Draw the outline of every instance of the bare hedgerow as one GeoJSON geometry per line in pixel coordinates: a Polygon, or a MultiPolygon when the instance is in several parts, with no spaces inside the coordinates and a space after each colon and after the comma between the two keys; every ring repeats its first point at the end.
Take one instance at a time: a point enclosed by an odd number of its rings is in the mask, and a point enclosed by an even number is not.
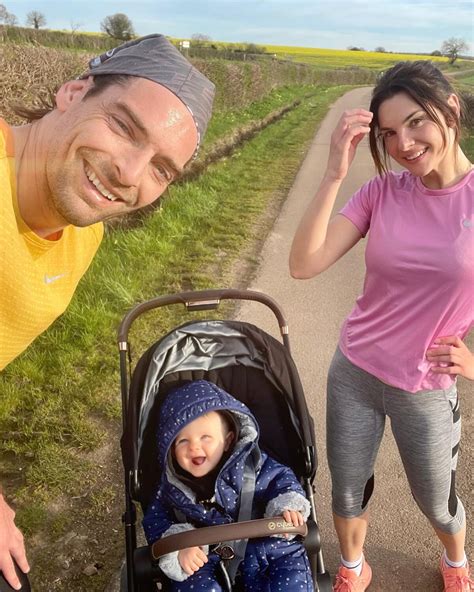
{"type": "Polygon", "coordinates": [[[51,48],[8,44],[0,46],[0,116],[12,124],[21,123],[20,119],[12,112],[11,105],[15,103],[39,106],[45,100],[50,98],[64,81],[75,78],[82,72],[92,55],[83,53],[71,52],[51,48]]]}
{"type": "MultiPolygon", "coordinates": [[[[262,99],[273,89],[292,84],[369,84],[373,82],[375,74],[371,71],[360,68],[333,70],[320,70],[308,65],[278,60],[265,60],[249,62],[239,62],[216,59],[191,59],[192,63],[215,83],[217,90],[215,104],[216,111],[225,111],[248,106],[252,102],[262,99]]],[[[11,106],[13,102],[27,106],[41,106],[45,100],[49,100],[63,82],[75,78],[86,69],[88,62],[94,54],[30,45],[5,44],[0,45],[0,115],[12,124],[20,124],[20,118],[12,113],[11,106]]]]}

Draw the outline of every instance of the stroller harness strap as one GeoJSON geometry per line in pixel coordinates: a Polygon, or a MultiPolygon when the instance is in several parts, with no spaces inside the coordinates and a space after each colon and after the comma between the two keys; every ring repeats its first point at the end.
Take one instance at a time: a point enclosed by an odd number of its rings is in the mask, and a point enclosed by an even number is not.
{"type": "MultiPolygon", "coordinates": [[[[259,447],[255,446],[250,454],[247,458],[244,470],[242,489],[240,495],[238,522],[247,521],[251,519],[256,480],[256,472],[261,460],[261,455],[259,447]]],[[[231,582],[234,584],[237,571],[245,555],[248,539],[233,540],[228,544],[232,549],[234,553],[234,557],[229,560],[224,560],[224,566],[231,582]]]]}

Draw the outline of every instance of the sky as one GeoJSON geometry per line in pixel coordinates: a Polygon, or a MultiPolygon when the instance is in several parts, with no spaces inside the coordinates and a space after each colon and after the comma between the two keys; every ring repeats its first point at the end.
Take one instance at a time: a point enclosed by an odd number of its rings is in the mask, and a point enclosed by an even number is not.
{"type": "Polygon", "coordinates": [[[2,0],[8,11],[16,15],[20,25],[24,25],[27,12],[34,10],[41,11],[46,18],[48,28],[61,30],[79,26],[79,31],[100,31],[100,23],[105,17],[118,12],[125,13],[131,20],[137,34],[162,33],[171,37],[189,38],[194,34],[203,34],[216,41],[340,49],[355,46],[370,50],[380,46],[392,52],[429,53],[441,47],[443,41],[451,37],[463,38],[469,43],[471,56],[474,48],[474,0],[331,0],[192,0],[61,0],[2,0]]]}

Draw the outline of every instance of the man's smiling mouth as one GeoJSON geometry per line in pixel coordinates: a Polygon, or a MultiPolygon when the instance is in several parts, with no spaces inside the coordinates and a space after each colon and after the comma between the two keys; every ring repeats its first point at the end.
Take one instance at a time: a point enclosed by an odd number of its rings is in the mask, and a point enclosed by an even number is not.
{"type": "Polygon", "coordinates": [[[95,174],[86,164],[85,168],[85,172],[87,177],[101,195],[110,201],[115,201],[120,198],[111,193],[104,187],[95,174]]]}

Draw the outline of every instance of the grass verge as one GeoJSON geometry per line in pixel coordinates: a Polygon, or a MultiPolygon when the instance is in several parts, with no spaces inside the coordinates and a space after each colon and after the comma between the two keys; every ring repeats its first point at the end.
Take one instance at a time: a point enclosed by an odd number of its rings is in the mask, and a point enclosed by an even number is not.
{"type": "MultiPolygon", "coordinates": [[[[133,228],[109,231],[99,252],[66,313],[0,376],[0,469],[18,509],[18,523],[28,537],[29,554],[34,564],[32,579],[34,589],[48,591],[102,591],[120,558],[122,545],[120,517],[122,502],[118,437],[120,422],[119,386],[115,331],[126,310],[138,302],[163,293],[230,285],[247,285],[248,273],[236,278],[234,270],[244,255],[249,268],[255,265],[258,241],[262,241],[291,184],[317,126],[330,104],[348,87],[315,88],[313,96],[302,101],[299,106],[194,181],[173,187],[164,205],[133,228]],[[81,572],[86,565],[96,568],[95,576],[86,576],[81,572]]],[[[159,311],[137,323],[131,337],[137,352],[186,319],[181,307],[159,311]]],[[[270,110],[285,98],[276,96],[270,110]]],[[[295,99],[302,89],[292,94],[295,99]]]]}

